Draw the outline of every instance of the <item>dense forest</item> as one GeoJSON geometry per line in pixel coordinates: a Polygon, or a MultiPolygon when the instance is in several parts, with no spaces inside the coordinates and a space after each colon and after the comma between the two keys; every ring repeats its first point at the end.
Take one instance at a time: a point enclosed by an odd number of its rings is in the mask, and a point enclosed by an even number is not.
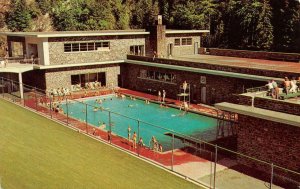
{"type": "Polygon", "coordinates": [[[299,0],[7,0],[0,5],[0,30],[5,31],[45,31],[88,30],[132,29],[139,28],[146,29],[153,25],[155,16],[159,14],[163,15],[163,21],[167,28],[180,29],[208,29],[212,32],[203,41],[203,45],[207,47],[214,47],[240,49],[293,52],[300,53],[300,5],[299,0]]]}

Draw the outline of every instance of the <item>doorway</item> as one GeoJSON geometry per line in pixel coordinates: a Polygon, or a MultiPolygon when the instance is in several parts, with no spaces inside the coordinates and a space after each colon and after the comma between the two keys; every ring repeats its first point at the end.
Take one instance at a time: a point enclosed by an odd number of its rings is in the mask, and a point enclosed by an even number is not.
{"type": "Polygon", "coordinates": [[[172,56],[173,54],[173,43],[170,43],[168,49],[168,56],[172,56]]]}
{"type": "Polygon", "coordinates": [[[198,42],[195,42],[194,45],[194,54],[198,54],[199,45],[198,42]]]}
{"type": "Polygon", "coordinates": [[[206,104],[206,87],[201,87],[201,103],[206,104]]]}

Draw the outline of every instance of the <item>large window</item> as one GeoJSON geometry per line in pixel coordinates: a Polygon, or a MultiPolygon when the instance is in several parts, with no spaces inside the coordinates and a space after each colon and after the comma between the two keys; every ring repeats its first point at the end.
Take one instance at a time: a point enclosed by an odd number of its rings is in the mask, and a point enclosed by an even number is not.
{"type": "Polygon", "coordinates": [[[97,73],[89,73],[85,74],[71,75],[71,85],[75,85],[79,84],[81,87],[85,87],[86,83],[95,82],[97,82],[96,81],[101,83],[101,86],[105,86],[106,84],[106,76],[105,72],[99,72],[97,73]]]}
{"type": "Polygon", "coordinates": [[[175,74],[167,73],[156,71],[148,71],[144,69],[141,69],[140,72],[140,78],[154,80],[165,82],[176,83],[176,76],[175,74]]]}
{"type": "Polygon", "coordinates": [[[65,43],[64,46],[64,52],[83,52],[90,51],[105,50],[109,50],[110,48],[110,43],[108,41],[104,41],[102,42],[92,42],[72,43],[65,43]]]}
{"type": "Polygon", "coordinates": [[[180,38],[176,38],[174,42],[175,47],[176,46],[180,46],[180,38]]]}
{"type": "Polygon", "coordinates": [[[130,54],[135,55],[139,55],[140,56],[144,55],[144,45],[133,45],[135,46],[130,46],[130,54]]]}
{"type": "Polygon", "coordinates": [[[182,45],[192,45],[192,38],[182,38],[182,45]]]}

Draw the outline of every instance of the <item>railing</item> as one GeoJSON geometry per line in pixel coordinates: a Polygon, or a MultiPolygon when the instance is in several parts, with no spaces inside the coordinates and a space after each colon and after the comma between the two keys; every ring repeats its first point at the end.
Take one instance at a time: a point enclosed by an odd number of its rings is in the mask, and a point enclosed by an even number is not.
{"type": "Polygon", "coordinates": [[[32,64],[32,65],[34,64],[39,65],[40,63],[40,58],[26,58],[14,57],[11,57],[7,58],[0,58],[1,65],[2,64],[6,64],[7,67],[7,64],[17,63],[20,64],[32,64]]]}
{"type": "Polygon", "coordinates": [[[268,90],[268,87],[266,86],[259,86],[261,87],[257,87],[246,89],[247,94],[248,93],[253,93],[257,92],[266,91],[268,90]]]}
{"type": "MultiPolygon", "coordinates": [[[[204,140],[205,136],[201,139],[179,133],[154,124],[118,113],[102,107],[98,105],[86,103],[81,100],[72,99],[72,96],[60,96],[58,97],[48,96],[45,91],[14,81],[4,78],[0,78],[0,97],[13,102],[45,116],[46,117],[57,121],[66,126],[77,130],[92,137],[127,151],[132,154],[148,160],[164,168],[182,175],[186,178],[194,181],[211,188],[229,189],[236,188],[244,188],[246,182],[252,188],[270,188],[279,186],[285,188],[297,188],[300,184],[300,173],[275,165],[271,162],[263,161],[229,149],[224,148],[204,140]],[[24,91],[24,99],[20,98],[19,85],[23,85],[24,91]],[[128,124],[130,125],[131,131],[131,135],[128,140],[128,124]],[[132,138],[134,130],[136,134],[136,143],[132,138]],[[157,140],[153,140],[145,136],[155,136],[157,140]],[[137,141],[143,136],[143,145],[137,141]]],[[[101,91],[101,93],[107,93],[107,91],[101,91]]]]}

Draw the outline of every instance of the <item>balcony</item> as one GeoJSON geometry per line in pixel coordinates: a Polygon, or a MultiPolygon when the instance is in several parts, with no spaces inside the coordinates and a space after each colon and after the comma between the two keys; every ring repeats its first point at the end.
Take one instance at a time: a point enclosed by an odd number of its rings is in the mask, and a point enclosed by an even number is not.
{"type": "Polygon", "coordinates": [[[28,71],[33,70],[35,66],[40,64],[40,59],[38,58],[24,58],[16,57],[2,58],[1,56],[0,61],[0,72],[5,72],[20,73],[28,71]]]}

